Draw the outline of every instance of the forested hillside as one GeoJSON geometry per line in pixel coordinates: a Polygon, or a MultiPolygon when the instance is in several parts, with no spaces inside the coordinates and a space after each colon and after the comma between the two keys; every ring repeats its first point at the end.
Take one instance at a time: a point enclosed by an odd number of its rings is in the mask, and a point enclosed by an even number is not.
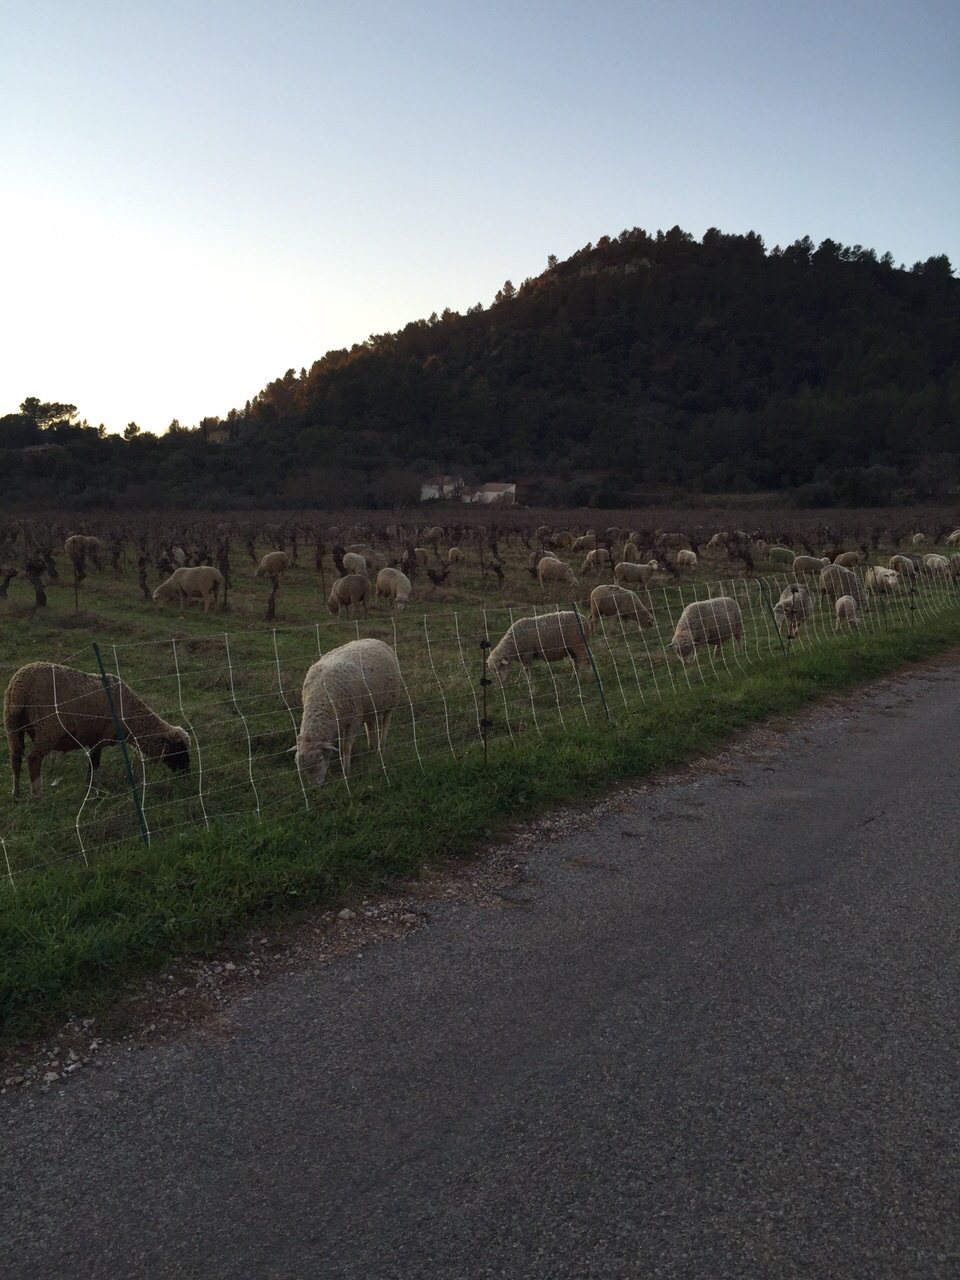
{"type": "Polygon", "coordinates": [[[327,506],[390,505],[416,497],[422,480],[439,471],[462,474],[466,480],[518,480],[521,502],[617,505],[663,493],[781,490],[799,505],[863,505],[944,495],[955,487],[960,469],[960,287],[945,256],[905,269],[867,249],[805,239],[767,252],[761,237],[708,231],[700,242],[676,227],[652,236],[637,228],[588,246],[516,287],[507,280],[490,306],[440,314],[323,357],[308,370],[289,370],[245,406],[189,429],[175,425],[159,440],[129,427],[126,438],[100,436],[61,407],[32,401],[0,421],[0,465],[5,500],[13,492],[43,503],[54,482],[73,505],[327,506]]]}

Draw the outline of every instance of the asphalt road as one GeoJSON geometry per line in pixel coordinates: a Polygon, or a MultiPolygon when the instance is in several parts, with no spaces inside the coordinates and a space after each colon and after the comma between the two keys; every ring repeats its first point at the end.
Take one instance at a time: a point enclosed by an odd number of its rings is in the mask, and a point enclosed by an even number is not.
{"type": "Polygon", "coordinates": [[[43,1094],[17,1091],[0,1098],[0,1276],[223,1280],[630,1277],[905,1280],[960,1276],[960,802],[960,666],[949,664],[881,684],[866,696],[801,717],[785,733],[762,733],[703,768],[623,793],[586,828],[533,842],[529,880],[507,895],[515,910],[432,904],[429,926],[325,967],[266,982],[231,1009],[237,1033],[223,1042],[197,1037],[107,1057],[43,1094]]]}

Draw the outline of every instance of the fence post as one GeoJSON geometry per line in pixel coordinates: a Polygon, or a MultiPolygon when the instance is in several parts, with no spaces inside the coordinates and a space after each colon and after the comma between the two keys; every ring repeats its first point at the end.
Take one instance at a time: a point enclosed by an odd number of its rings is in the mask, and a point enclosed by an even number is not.
{"type": "Polygon", "coordinates": [[[137,816],[141,837],[145,845],[149,845],[150,839],[143,812],[138,789],[134,777],[126,741],[126,735],[117,711],[109,681],[107,677],[98,644],[94,641],[93,648],[117,735],[117,739],[124,761],[128,780],[137,816]]]}
{"type": "Polygon", "coordinates": [[[583,624],[582,618],[576,601],[571,601],[572,607],[590,662],[607,721],[611,719],[601,680],[583,624]]]}
{"type": "Polygon", "coordinates": [[[482,740],[485,766],[488,762],[488,730],[493,727],[493,722],[488,716],[488,695],[487,691],[492,682],[488,674],[486,665],[487,653],[491,646],[488,638],[486,636],[480,640],[479,645],[481,652],[481,675],[480,682],[482,694],[482,717],[480,721],[481,736],[482,740]]]}

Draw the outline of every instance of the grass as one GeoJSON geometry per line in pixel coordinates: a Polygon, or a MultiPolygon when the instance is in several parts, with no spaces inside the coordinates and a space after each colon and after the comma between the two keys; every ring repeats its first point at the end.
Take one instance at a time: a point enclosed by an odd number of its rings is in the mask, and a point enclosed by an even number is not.
{"type": "MultiPolygon", "coordinates": [[[[71,587],[51,588],[49,609],[32,612],[16,579],[0,609],[0,682],[24,662],[42,657],[93,670],[92,641],[98,641],[106,661],[169,720],[189,725],[194,741],[194,768],[186,781],[152,765],[142,770],[143,801],[153,843],[141,845],[119,751],[105,752],[98,791],[87,794],[82,756],[49,757],[44,769],[45,798],[38,804],[0,799],[0,868],[12,873],[0,882],[0,1039],[27,1037],[55,1018],[99,1008],[136,974],[155,970],[176,954],[206,952],[237,937],[248,925],[308,904],[327,905],[414,873],[423,862],[462,852],[511,822],[560,802],[593,797],[619,779],[638,778],[707,750],[739,728],[947,649],[960,638],[960,606],[953,585],[926,583],[912,601],[902,597],[871,608],[860,634],[834,635],[829,609],[822,606],[785,660],[758,583],[723,564],[681,583],[665,580],[650,596],[658,624],[648,632],[608,621],[591,642],[607,709],[590,674],[546,666],[488,691],[489,760],[485,763],[477,725],[483,713],[481,637],[496,641],[514,617],[554,607],[525,570],[526,549],[509,546],[507,589],[500,594],[469,564],[439,590],[420,582],[415,603],[399,616],[382,603],[357,624],[328,616],[313,570],[297,569],[281,589],[277,626],[262,621],[268,587],[252,578],[253,564],[238,565],[227,613],[158,612],[137,593],[135,574],[90,576],[77,614],[71,587]],[[387,639],[397,650],[410,701],[397,712],[384,755],[357,751],[349,789],[334,775],[321,792],[303,789],[289,753],[299,719],[302,676],[318,653],[359,634],[387,639]],[[709,592],[737,595],[745,618],[746,655],[740,661],[731,653],[686,669],[663,652],[683,603],[709,592]]],[[[770,579],[767,596],[774,601],[786,579],[770,579]]]]}
{"type": "Polygon", "coordinates": [[[273,824],[246,819],[221,824],[211,831],[188,830],[146,848],[130,842],[104,849],[90,867],[73,861],[20,878],[16,890],[0,897],[0,1015],[5,1039],[28,1036],[57,1016],[91,1011],[104,1004],[136,973],[155,970],[173,954],[206,951],[235,937],[251,923],[308,904],[330,905],[349,893],[375,889],[414,872],[426,860],[454,855],[501,831],[506,824],[572,798],[586,801],[619,780],[639,778],[708,750],[740,728],[941,652],[957,643],[960,610],[954,607],[916,629],[880,632],[865,638],[828,640],[811,652],[760,659],[744,674],[686,688],[628,719],[583,723],[574,737],[554,727],[539,737],[492,743],[487,766],[479,754],[458,762],[452,756],[436,760],[427,771],[400,771],[387,790],[371,775],[352,788],[326,792],[323,806],[273,824]]]}

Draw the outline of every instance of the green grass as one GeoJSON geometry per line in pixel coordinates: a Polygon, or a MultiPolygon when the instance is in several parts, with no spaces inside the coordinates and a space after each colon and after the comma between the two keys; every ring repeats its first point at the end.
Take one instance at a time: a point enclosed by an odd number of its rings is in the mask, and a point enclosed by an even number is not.
{"type": "MultiPolygon", "coordinates": [[[[693,669],[690,685],[679,666],[667,667],[660,654],[650,667],[645,692],[616,677],[649,652],[639,637],[619,636],[599,651],[612,719],[606,720],[594,687],[549,670],[536,671],[532,690],[522,681],[492,692],[496,725],[486,765],[471,726],[475,712],[472,696],[452,709],[462,722],[454,742],[438,726],[421,768],[402,732],[396,736],[402,750],[384,756],[389,786],[375,756],[360,756],[350,790],[332,783],[312,796],[309,813],[287,759],[264,768],[264,789],[275,804],[262,818],[218,816],[208,831],[197,819],[195,798],[168,800],[180,819],[148,849],[131,838],[92,849],[86,866],[73,848],[60,859],[17,876],[0,890],[0,1019],[4,1039],[29,1036],[57,1017],[90,1012],[108,1002],[133,975],[155,970],[175,954],[204,952],[234,939],[250,924],[306,905],[331,905],[348,894],[376,889],[414,872],[425,862],[469,850],[510,823],[556,804],[593,798],[618,780],[640,778],[714,747],[737,729],[946,650],[960,639],[960,606],[946,596],[920,623],[885,628],[878,613],[868,634],[834,636],[827,631],[785,660],[757,620],[747,667],[693,669]],[[532,712],[552,694],[565,720],[532,712]],[[663,697],[652,696],[658,667],[663,697]]],[[[289,745],[290,713],[275,707],[269,712],[288,728],[263,730],[289,745]]],[[[117,814],[130,803],[121,786],[104,804],[117,814]]],[[[235,763],[246,759],[244,740],[233,725],[235,763]]],[[[43,807],[27,805],[21,822],[42,822],[43,807]]],[[[117,823],[116,837],[129,831],[129,817],[117,823]]],[[[62,788],[76,785],[63,768],[62,788]]],[[[191,677],[190,691],[200,690],[202,680],[191,677]]],[[[79,758],[65,757],[75,774],[79,758]]]]}

